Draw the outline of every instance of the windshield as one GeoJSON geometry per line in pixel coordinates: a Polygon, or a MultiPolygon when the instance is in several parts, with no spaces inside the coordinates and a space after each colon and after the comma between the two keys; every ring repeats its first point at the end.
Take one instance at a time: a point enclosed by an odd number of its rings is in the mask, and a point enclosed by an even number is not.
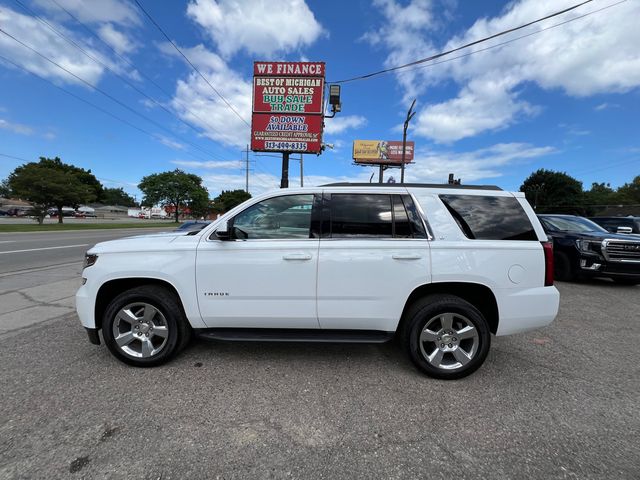
{"type": "Polygon", "coordinates": [[[583,217],[552,217],[546,216],[540,218],[546,229],[555,230],[574,232],[607,232],[607,230],[595,223],[583,217]]]}

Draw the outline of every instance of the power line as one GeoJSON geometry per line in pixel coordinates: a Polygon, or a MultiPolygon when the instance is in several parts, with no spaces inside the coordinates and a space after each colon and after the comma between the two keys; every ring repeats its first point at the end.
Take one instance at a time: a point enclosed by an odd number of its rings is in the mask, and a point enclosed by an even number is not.
{"type": "MultiPolygon", "coordinates": [[[[87,57],[107,70],[116,76],[134,90],[175,118],[183,124],[193,130],[199,135],[202,132],[182,119],[177,115],[155,99],[147,94],[123,76],[114,70],[101,60],[95,57],[88,52],[74,41],[51,25],[50,23],[43,19],[19,0],[14,0],[14,2],[23,8],[26,12],[31,14],[33,17],[46,26],[57,35],[68,43],[73,46],[81,52],[87,57]]],[[[214,156],[211,152],[208,152],[209,155],[214,156]]]]}
{"type": "MultiPolygon", "coordinates": [[[[118,181],[110,179],[98,177],[96,177],[96,179],[102,182],[117,184],[129,187],[133,186],[130,183],[118,181]]],[[[0,153],[0,156],[18,160],[29,163],[29,162],[33,162],[35,160],[29,160],[24,158],[6,154],[0,153]]]]}
{"type": "MultiPolygon", "coordinates": [[[[70,91],[63,88],[46,78],[32,71],[1,55],[0,54],[0,59],[34,76],[60,90],[78,100],[107,115],[150,137],[156,141],[159,141],[156,134],[150,132],[107,110],[81,97],[70,91]]],[[[197,155],[192,152],[185,151],[185,153],[201,161],[207,161],[207,159],[197,155]]]]}
{"type": "Polygon", "coordinates": [[[144,8],[138,0],[133,0],[139,8],[156,27],[173,47],[187,62],[192,68],[223,101],[246,126],[251,127],[251,126],[225,98],[206,78],[195,66],[176,44],[171,39],[153,18],[144,8]]]}
{"type": "Polygon", "coordinates": [[[32,160],[29,160],[19,157],[11,155],[0,153],[0,156],[9,158],[26,162],[30,162],[32,160]]]}
{"type": "Polygon", "coordinates": [[[334,81],[328,83],[345,83],[369,78],[420,64],[434,60],[450,54],[487,41],[527,27],[573,10],[593,1],[594,0],[587,0],[583,2],[532,21],[521,25],[483,38],[463,45],[446,51],[442,52],[405,64],[381,70],[371,73],[342,80],[334,81]]]}
{"type": "Polygon", "coordinates": [[[168,98],[174,100],[183,107],[186,111],[199,120],[210,129],[217,133],[217,129],[190,109],[189,109],[188,105],[178,98],[174,97],[155,81],[125,57],[123,56],[108,43],[104,40],[90,28],[56,0],[49,0],[68,15],[86,31],[104,45],[115,55],[121,60],[127,64],[142,76],[146,80],[152,84],[168,98]]]}
{"type": "Polygon", "coordinates": [[[56,66],[92,89],[100,93],[109,99],[118,104],[127,110],[149,122],[173,136],[210,156],[211,156],[211,153],[194,143],[175,134],[170,130],[154,120],[139,112],[127,105],[110,94],[80,77],[30,46],[18,39],[1,28],[0,27],[0,32],[12,39],[16,42],[34,53],[45,60],[56,66]]]}
{"type": "Polygon", "coordinates": [[[539,34],[543,32],[572,22],[589,16],[602,11],[616,6],[626,2],[628,0],[620,0],[620,1],[587,13],[541,29],[521,36],[480,49],[476,50],[460,55],[443,60],[416,67],[405,71],[410,72],[449,62],[475,54],[503,46],[531,36],[539,34]]]}

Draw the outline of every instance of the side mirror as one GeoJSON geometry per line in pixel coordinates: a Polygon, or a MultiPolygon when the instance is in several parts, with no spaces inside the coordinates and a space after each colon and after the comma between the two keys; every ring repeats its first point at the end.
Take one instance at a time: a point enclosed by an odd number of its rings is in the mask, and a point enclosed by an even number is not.
{"type": "Polygon", "coordinates": [[[623,226],[618,226],[617,229],[617,233],[625,234],[629,234],[633,233],[633,229],[631,227],[623,226]]]}
{"type": "Polygon", "coordinates": [[[219,227],[214,233],[216,238],[220,240],[230,240],[231,238],[231,230],[228,223],[225,223],[225,224],[219,227]]]}

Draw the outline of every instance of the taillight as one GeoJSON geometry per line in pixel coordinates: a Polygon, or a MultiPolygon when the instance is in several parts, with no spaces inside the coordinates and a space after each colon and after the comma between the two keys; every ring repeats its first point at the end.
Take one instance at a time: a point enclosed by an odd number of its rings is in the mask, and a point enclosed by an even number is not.
{"type": "Polygon", "coordinates": [[[554,268],[553,247],[553,243],[550,241],[546,242],[541,242],[543,247],[544,254],[545,260],[545,279],[544,286],[553,286],[554,282],[554,268]]]}

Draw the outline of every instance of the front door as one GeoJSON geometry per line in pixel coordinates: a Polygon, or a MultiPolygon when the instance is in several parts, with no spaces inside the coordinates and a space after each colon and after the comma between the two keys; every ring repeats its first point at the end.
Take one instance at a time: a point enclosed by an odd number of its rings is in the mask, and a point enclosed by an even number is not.
{"type": "Polygon", "coordinates": [[[319,222],[312,221],[315,211],[313,194],[291,194],[272,197],[249,206],[230,220],[231,240],[219,240],[214,235],[202,239],[198,248],[196,263],[196,274],[198,301],[202,317],[207,327],[252,328],[318,328],[316,305],[316,279],[319,243],[319,234],[314,225],[319,222]]]}

